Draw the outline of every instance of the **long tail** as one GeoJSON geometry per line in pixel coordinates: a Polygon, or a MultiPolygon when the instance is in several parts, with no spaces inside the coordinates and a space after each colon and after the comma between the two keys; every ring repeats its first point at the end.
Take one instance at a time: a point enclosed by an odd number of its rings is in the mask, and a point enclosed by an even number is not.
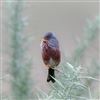
{"type": "Polygon", "coordinates": [[[54,69],[50,68],[48,69],[48,77],[47,77],[47,82],[50,82],[51,80],[54,83],[55,81],[52,77],[54,77],[55,78],[55,72],[54,69]],[[53,76],[51,77],[51,76],[53,76]]]}

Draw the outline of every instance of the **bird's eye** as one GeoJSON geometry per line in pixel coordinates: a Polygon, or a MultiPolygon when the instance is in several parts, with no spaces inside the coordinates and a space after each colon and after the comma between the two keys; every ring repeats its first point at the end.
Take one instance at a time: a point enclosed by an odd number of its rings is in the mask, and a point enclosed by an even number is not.
{"type": "Polygon", "coordinates": [[[47,41],[45,40],[42,42],[47,43],[47,41]]]}

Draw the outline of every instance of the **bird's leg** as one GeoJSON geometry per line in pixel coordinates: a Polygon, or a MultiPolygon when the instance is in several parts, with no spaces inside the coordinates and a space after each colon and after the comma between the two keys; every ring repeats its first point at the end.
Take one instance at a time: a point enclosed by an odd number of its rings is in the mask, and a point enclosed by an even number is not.
{"type": "Polygon", "coordinates": [[[50,74],[50,68],[48,70],[48,74],[47,81],[48,83],[51,79],[50,74]]]}
{"type": "Polygon", "coordinates": [[[51,68],[50,70],[52,71],[50,72],[51,74],[50,75],[52,75],[50,76],[51,77],[51,80],[54,84],[55,80],[54,79],[55,78],[55,72],[54,69],[51,68]],[[51,76],[53,76],[51,77],[51,76]],[[53,78],[52,78],[53,77],[53,78]]]}
{"type": "Polygon", "coordinates": [[[47,78],[47,82],[52,81],[54,84],[55,80],[53,78],[55,78],[55,72],[54,72],[54,69],[50,68],[48,69],[48,78],[47,78]],[[52,77],[53,77],[53,78],[52,77]]]}

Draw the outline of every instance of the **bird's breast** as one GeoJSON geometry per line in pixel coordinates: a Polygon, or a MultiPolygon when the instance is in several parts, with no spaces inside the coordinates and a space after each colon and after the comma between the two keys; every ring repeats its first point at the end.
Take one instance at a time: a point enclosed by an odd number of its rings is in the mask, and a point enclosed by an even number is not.
{"type": "Polygon", "coordinates": [[[49,67],[53,68],[57,66],[57,63],[51,58],[50,57],[49,63],[49,67]]]}

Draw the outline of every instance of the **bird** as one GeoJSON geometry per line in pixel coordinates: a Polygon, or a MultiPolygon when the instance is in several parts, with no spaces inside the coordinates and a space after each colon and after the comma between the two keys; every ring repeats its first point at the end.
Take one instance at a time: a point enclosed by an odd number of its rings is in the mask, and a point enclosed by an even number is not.
{"type": "Polygon", "coordinates": [[[61,54],[59,46],[59,44],[58,40],[53,32],[46,32],[42,39],[41,44],[42,58],[44,63],[47,67],[48,69],[48,73],[47,82],[50,82],[50,80],[53,84],[55,81],[55,72],[54,68],[58,66],[61,60],[61,54]]]}

